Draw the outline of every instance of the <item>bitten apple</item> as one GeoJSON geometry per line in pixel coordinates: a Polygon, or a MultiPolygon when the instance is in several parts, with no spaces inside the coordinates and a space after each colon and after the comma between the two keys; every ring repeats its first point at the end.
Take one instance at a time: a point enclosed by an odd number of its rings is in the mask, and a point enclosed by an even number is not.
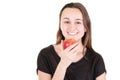
{"type": "Polygon", "coordinates": [[[67,39],[69,40],[64,40],[63,43],[63,49],[65,49],[76,42],[76,40],[72,39],[67,39]]]}

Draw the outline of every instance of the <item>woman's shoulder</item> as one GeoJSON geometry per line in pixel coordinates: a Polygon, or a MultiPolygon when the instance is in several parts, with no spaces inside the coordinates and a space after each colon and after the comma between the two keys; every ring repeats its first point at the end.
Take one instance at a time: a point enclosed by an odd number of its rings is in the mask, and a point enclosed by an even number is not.
{"type": "Polygon", "coordinates": [[[101,54],[92,49],[87,48],[87,53],[88,51],[89,55],[96,56],[100,56],[101,54]]]}
{"type": "Polygon", "coordinates": [[[49,53],[50,53],[53,48],[53,45],[49,45],[45,47],[40,50],[39,55],[45,55],[49,53]]]}
{"type": "Polygon", "coordinates": [[[93,68],[95,73],[95,77],[97,77],[103,73],[107,71],[106,70],[104,60],[101,54],[95,51],[93,51],[89,50],[89,56],[92,56],[88,58],[90,59],[89,60],[92,65],[92,69],[93,68]]]}
{"type": "Polygon", "coordinates": [[[102,59],[102,55],[99,53],[95,51],[88,48],[87,49],[87,53],[86,57],[90,60],[95,60],[102,59]]]}

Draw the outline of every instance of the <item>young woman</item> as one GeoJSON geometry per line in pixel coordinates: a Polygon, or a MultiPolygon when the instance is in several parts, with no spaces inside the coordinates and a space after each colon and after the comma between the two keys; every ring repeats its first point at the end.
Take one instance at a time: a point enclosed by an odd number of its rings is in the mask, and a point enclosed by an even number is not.
{"type": "Polygon", "coordinates": [[[55,45],[50,45],[47,47],[41,50],[38,56],[37,63],[37,67],[38,79],[41,80],[106,80],[106,71],[104,63],[102,56],[93,50],[91,42],[91,24],[89,16],[85,7],[80,3],[67,3],[62,9],[60,13],[59,20],[59,29],[57,35],[57,40],[55,45]],[[65,40],[69,40],[70,39],[74,39],[76,42],[65,49],[63,49],[63,43],[65,40]]]}

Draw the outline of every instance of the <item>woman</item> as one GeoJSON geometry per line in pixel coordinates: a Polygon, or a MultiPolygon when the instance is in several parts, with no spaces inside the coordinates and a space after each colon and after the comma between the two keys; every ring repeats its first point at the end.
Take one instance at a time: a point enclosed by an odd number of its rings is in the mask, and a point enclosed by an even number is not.
{"type": "Polygon", "coordinates": [[[59,29],[57,35],[57,40],[55,45],[51,45],[41,50],[38,56],[37,65],[38,79],[41,80],[106,80],[106,71],[104,63],[102,56],[93,50],[91,42],[91,24],[89,16],[84,6],[80,3],[67,3],[62,9],[60,13],[59,20],[59,29]],[[70,46],[65,49],[63,49],[63,42],[69,39],[74,39],[76,42],[70,46]]]}

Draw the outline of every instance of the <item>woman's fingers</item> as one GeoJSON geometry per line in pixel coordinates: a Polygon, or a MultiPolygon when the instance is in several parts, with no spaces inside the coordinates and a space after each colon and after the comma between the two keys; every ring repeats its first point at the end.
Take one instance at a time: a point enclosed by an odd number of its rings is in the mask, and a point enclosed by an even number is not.
{"type": "Polygon", "coordinates": [[[70,52],[72,54],[73,54],[77,52],[77,53],[80,52],[82,53],[83,51],[83,46],[82,46],[79,44],[73,48],[70,52]]]}

